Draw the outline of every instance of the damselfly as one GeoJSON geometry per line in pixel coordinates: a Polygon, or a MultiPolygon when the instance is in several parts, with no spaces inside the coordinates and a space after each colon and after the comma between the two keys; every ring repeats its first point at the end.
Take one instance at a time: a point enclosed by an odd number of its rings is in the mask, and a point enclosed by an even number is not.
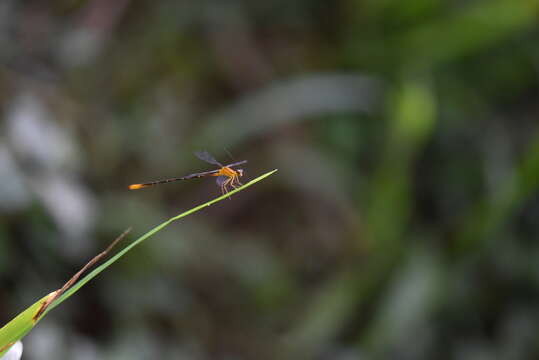
{"type": "Polygon", "coordinates": [[[237,162],[226,165],[223,165],[214,158],[211,154],[206,151],[202,151],[194,153],[198,158],[209,163],[220,167],[221,168],[210,171],[195,173],[181,177],[167,179],[149,182],[129,185],[129,189],[132,190],[140,189],[152,186],[181,180],[185,180],[209,176],[213,176],[217,177],[216,182],[220,188],[223,195],[229,192],[229,186],[233,188],[242,185],[238,178],[243,176],[243,169],[234,169],[234,167],[247,163],[247,160],[237,162]]]}

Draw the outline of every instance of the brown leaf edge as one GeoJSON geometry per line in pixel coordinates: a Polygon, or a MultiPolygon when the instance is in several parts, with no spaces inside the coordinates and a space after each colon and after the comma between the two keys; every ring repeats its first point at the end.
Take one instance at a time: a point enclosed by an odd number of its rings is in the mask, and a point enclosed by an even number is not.
{"type": "MultiPolygon", "coordinates": [[[[36,313],[32,318],[32,320],[35,324],[50,305],[52,303],[62,295],[66,291],[73,286],[80,277],[85,271],[96,263],[109,253],[116,244],[120,241],[131,231],[131,227],[127,229],[119,236],[103,251],[90,260],[85,266],[74,275],[59,289],[50,293],[46,300],[43,301],[39,309],[36,313]]],[[[2,351],[0,348],[0,352],[2,351]]]]}
{"type": "Polygon", "coordinates": [[[0,349],[0,353],[1,353],[7,350],[16,343],[14,342],[10,342],[12,343],[9,343],[3,347],[1,348],[0,349]]]}

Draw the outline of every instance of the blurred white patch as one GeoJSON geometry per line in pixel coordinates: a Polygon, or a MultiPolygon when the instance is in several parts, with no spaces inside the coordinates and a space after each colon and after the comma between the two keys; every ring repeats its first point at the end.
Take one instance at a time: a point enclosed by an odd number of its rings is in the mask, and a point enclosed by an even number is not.
{"type": "Polygon", "coordinates": [[[74,338],[71,342],[71,353],[69,358],[75,360],[99,360],[103,358],[99,353],[98,349],[95,343],[90,340],[89,338],[80,336],[74,336],[74,338]]]}
{"type": "Polygon", "coordinates": [[[17,341],[1,359],[2,360],[18,360],[21,358],[23,350],[23,346],[21,341],[17,341]]]}
{"type": "Polygon", "coordinates": [[[64,327],[56,325],[51,319],[47,319],[47,321],[41,322],[38,327],[29,333],[25,338],[26,349],[25,352],[25,357],[32,359],[66,359],[66,349],[68,345],[66,334],[67,330],[64,330],[64,327]]]}
{"type": "Polygon", "coordinates": [[[7,134],[11,145],[15,149],[22,159],[26,161],[30,160],[37,165],[50,169],[55,169],[64,168],[68,166],[75,166],[80,155],[77,148],[67,132],[52,121],[52,115],[38,98],[30,94],[24,94],[16,98],[7,114],[7,134]]]}
{"type": "Polygon", "coordinates": [[[277,82],[255,93],[251,93],[235,104],[216,114],[209,120],[209,124],[197,141],[201,144],[211,143],[215,148],[234,145],[245,139],[263,134],[282,125],[301,122],[310,117],[336,113],[363,112],[367,113],[371,112],[378,106],[382,90],[382,84],[375,78],[356,74],[338,73],[318,73],[277,82]]]}
{"type": "Polygon", "coordinates": [[[90,244],[86,238],[87,234],[94,224],[96,216],[96,205],[95,201],[87,191],[79,184],[65,176],[56,176],[52,174],[42,178],[38,181],[31,181],[33,189],[66,237],[68,241],[62,246],[68,255],[74,255],[86,252],[90,244]]]}
{"type": "Polygon", "coordinates": [[[2,179],[2,185],[0,188],[0,212],[11,212],[18,211],[27,206],[30,201],[30,197],[24,184],[24,179],[21,173],[17,167],[12,155],[4,145],[0,144],[0,179],[2,179]]]}
{"type": "Polygon", "coordinates": [[[91,339],[78,335],[64,326],[60,326],[50,319],[45,322],[40,323],[39,327],[29,333],[25,340],[26,346],[25,357],[33,359],[60,359],[83,360],[94,360],[103,359],[95,343],[91,339]]]}
{"type": "MultiPolygon", "coordinates": [[[[13,103],[7,117],[7,139],[9,144],[14,151],[14,156],[22,165],[21,170],[22,176],[26,176],[26,182],[42,203],[56,223],[66,240],[62,247],[68,255],[74,256],[85,252],[90,245],[86,240],[87,236],[95,221],[96,213],[96,202],[84,186],[77,181],[76,170],[81,167],[80,153],[69,132],[52,120],[52,115],[38,97],[24,92],[13,103]]],[[[0,154],[0,165],[2,165],[2,159],[0,154]]]]}
{"type": "Polygon", "coordinates": [[[130,326],[129,331],[125,331],[117,334],[105,358],[112,359],[159,359],[163,353],[163,346],[153,334],[155,333],[148,328],[141,326],[139,322],[130,326]]]}
{"type": "Polygon", "coordinates": [[[62,63],[68,67],[73,67],[82,66],[91,62],[98,56],[103,46],[104,40],[101,31],[89,28],[81,28],[68,32],[60,49],[59,57],[62,63]]]}
{"type": "Polygon", "coordinates": [[[410,256],[406,264],[402,265],[400,271],[396,274],[392,285],[388,290],[382,304],[380,313],[375,320],[373,343],[380,349],[399,345],[407,348],[402,353],[415,354],[412,358],[424,358],[427,345],[433,340],[429,340],[430,331],[428,321],[439,293],[442,282],[441,264],[437,254],[433,250],[422,248],[415,248],[410,250],[410,256]]]}
{"type": "Polygon", "coordinates": [[[105,0],[95,0],[87,2],[81,9],[73,24],[73,28],[69,31],[61,44],[59,53],[60,61],[65,65],[69,67],[79,66],[88,64],[94,61],[100,54],[114,30],[114,28],[120,21],[130,1],[128,0],[117,0],[113,1],[105,0]]]}

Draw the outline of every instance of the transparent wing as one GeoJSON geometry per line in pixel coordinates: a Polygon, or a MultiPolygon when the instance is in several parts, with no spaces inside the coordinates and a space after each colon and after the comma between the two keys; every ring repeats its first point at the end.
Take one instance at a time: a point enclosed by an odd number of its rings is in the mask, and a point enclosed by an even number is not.
{"type": "Polygon", "coordinates": [[[217,185],[220,187],[222,187],[225,182],[230,178],[226,176],[217,176],[216,181],[217,185]]]}
{"type": "Polygon", "coordinates": [[[195,151],[194,154],[200,159],[211,164],[217,165],[218,166],[223,167],[223,165],[216,160],[209,152],[205,151],[195,151]]]}
{"type": "Polygon", "coordinates": [[[241,161],[229,164],[224,167],[233,167],[245,164],[246,162],[247,164],[247,160],[242,160],[244,161],[241,161]]]}

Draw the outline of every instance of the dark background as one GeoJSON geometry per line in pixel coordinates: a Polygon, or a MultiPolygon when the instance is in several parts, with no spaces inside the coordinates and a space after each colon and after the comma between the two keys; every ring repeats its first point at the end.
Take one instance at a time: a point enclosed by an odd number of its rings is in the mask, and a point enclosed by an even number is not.
{"type": "Polygon", "coordinates": [[[24,339],[26,359],[337,359],[531,359],[539,357],[539,121],[539,2],[522,0],[444,1],[435,0],[233,1],[155,1],[103,0],[0,1],[0,323],[5,323],[30,304],[61,285],[129,225],[135,227],[127,242],[168,218],[219,195],[213,179],[201,179],[130,192],[127,184],[213,169],[191,154],[205,148],[225,163],[247,159],[245,181],[278,167],[276,174],[225,201],[177,222],[129,253],[49,315],[24,339]]]}

